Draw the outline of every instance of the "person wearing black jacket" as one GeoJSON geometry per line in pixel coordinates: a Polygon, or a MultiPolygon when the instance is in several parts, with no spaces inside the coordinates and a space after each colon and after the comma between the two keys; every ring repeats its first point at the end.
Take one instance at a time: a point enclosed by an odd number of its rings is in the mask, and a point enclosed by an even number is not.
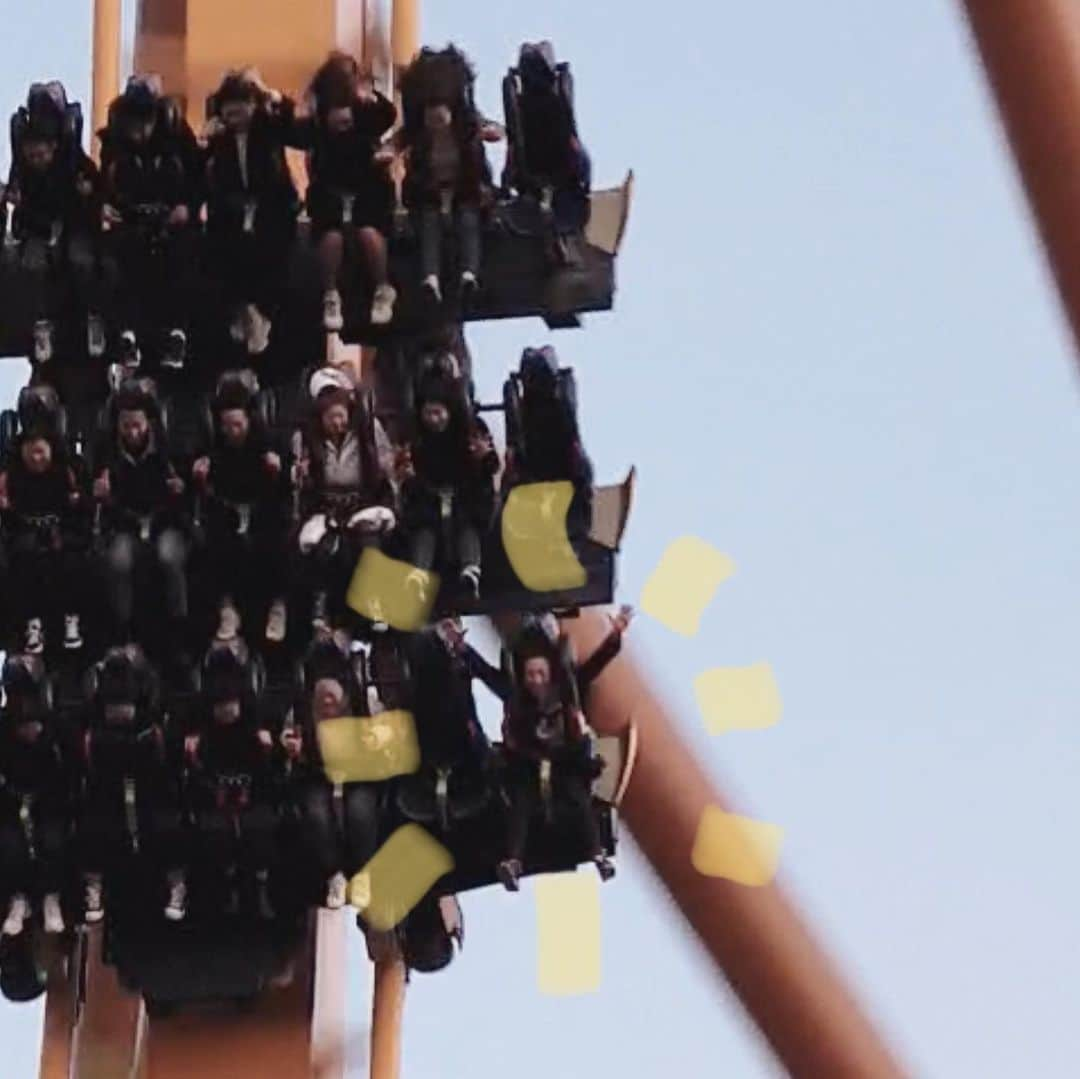
{"type": "Polygon", "coordinates": [[[224,382],[212,402],[213,442],[193,466],[194,484],[205,505],[203,516],[211,558],[212,596],[220,615],[217,640],[232,641],[244,625],[265,625],[266,640],[279,644],[285,637],[287,610],[286,504],[282,484],[282,462],[265,429],[251,410],[251,391],[240,382],[224,382]]]}
{"type": "Polygon", "coordinates": [[[296,125],[293,100],[265,87],[256,71],[229,72],[212,99],[213,115],[205,132],[209,255],[216,277],[222,282],[232,314],[231,336],[253,356],[262,354],[268,348],[273,316],[277,311],[287,279],[291,249],[295,239],[299,199],[284,151],[296,125]]]}
{"type": "Polygon", "coordinates": [[[45,364],[53,358],[55,325],[60,316],[65,274],[74,286],[74,303],[86,320],[87,346],[91,357],[99,358],[106,348],[104,319],[105,283],[100,261],[101,177],[96,167],[77,142],[76,132],[68,130],[68,102],[61,83],[33,86],[27,105],[14,117],[15,146],[5,198],[13,206],[12,239],[18,249],[22,271],[32,283],[32,303],[35,321],[34,361],[45,364]]]}
{"type": "Polygon", "coordinates": [[[105,556],[108,597],[116,632],[121,640],[130,639],[135,605],[134,581],[137,561],[148,547],[164,580],[165,608],[173,631],[177,635],[188,612],[186,569],[188,542],[179,505],[185,486],[169,458],[160,425],[152,423],[153,401],[139,388],[122,388],[116,397],[116,426],[102,459],[98,461],[92,494],[103,505],[109,536],[105,556]]]}
{"type": "Polygon", "coordinates": [[[391,224],[392,188],[385,165],[390,156],[380,151],[380,144],[396,121],[396,109],[391,101],[375,89],[370,74],[363,73],[354,59],[343,53],[333,53],[318,71],[310,86],[315,112],[296,123],[289,141],[292,146],[307,151],[310,182],[307,204],[323,274],[324,296],[324,326],[328,332],[339,332],[344,325],[339,284],[347,249],[354,240],[374,292],[370,318],[374,325],[384,325],[392,321],[396,293],[389,279],[387,240],[391,224]]]}
{"type": "Polygon", "coordinates": [[[112,247],[121,273],[125,302],[119,314],[125,362],[133,366],[139,359],[139,331],[142,326],[166,338],[160,362],[166,367],[182,368],[186,356],[189,321],[199,254],[199,216],[205,193],[203,157],[195,136],[176,103],[162,96],[159,80],[154,76],[132,78],[121,96],[110,105],[108,126],[100,132],[106,219],[111,226],[112,247]]]}
{"type": "Polygon", "coordinates": [[[8,609],[23,636],[21,647],[31,654],[42,654],[58,620],[64,618],[63,644],[67,650],[83,647],[81,620],[88,605],[88,527],[75,466],[69,460],[63,442],[43,424],[22,431],[0,468],[0,579],[4,583],[8,609]]]}
{"type": "Polygon", "coordinates": [[[182,822],[178,759],[166,736],[156,675],[137,645],[111,649],[92,671],[92,692],[88,698],[85,728],[85,785],[80,832],[80,842],[85,891],[85,919],[90,924],[104,919],[104,890],[107,877],[111,886],[120,884],[119,872],[127,856],[146,857],[156,879],[166,878],[169,896],[163,913],[169,921],[182,921],[186,914],[186,839],[182,822]]]}
{"type": "Polygon", "coordinates": [[[483,421],[473,415],[465,397],[461,380],[440,372],[423,377],[417,393],[417,433],[407,452],[402,489],[406,528],[411,539],[411,563],[416,568],[410,578],[418,590],[423,588],[426,573],[435,567],[443,518],[443,499],[450,498],[452,519],[452,549],[442,551],[444,563],[457,569],[463,586],[478,597],[481,577],[481,542],[494,514],[494,479],[500,465],[490,432],[483,421]]]}
{"type": "Polygon", "coordinates": [[[3,684],[6,705],[0,713],[0,879],[2,892],[12,891],[2,936],[18,937],[30,912],[32,897],[40,900],[45,932],[55,934],[65,931],[60,896],[68,868],[68,824],[72,803],[71,760],[63,748],[46,695],[44,671],[39,660],[21,656],[9,658],[4,665],[3,684]]]}
{"type": "Polygon", "coordinates": [[[561,662],[562,639],[553,639],[537,625],[527,626],[519,636],[513,651],[514,684],[473,653],[466,658],[471,668],[504,702],[506,709],[503,730],[511,806],[507,834],[507,856],[498,866],[498,876],[508,890],[518,891],[531,820],[540,806],[539,767],[544,760],[552,763],[553,792],[571,809],[602,879],[609,880],[615,869],[603,851],[591,803],[591,786],[599,762],[593,757],[585,714],[590,686],[620,651],[622,638],[629,625],[633,612],[624,606],[612,620],[612,630],[590,658],[568,671],[561,662]]]}
{"type": "Polygon", "coordinates": [[[254,879],[256,914],[266,921],[276,917],[270,893],[270,873],[276,854],[278,788],[276,781],[280,764],[271,733],[258,722],[256,702],[248,680],[246,647],[239,641],[213,645],[204,662],[202,691],[198,714],[186,740],[185,749],[194,773],[192,790],[202,856],[206,864],[224,873],[227,915],[237,915],[240,905],[238,878],[242,869],[254,879]]]}

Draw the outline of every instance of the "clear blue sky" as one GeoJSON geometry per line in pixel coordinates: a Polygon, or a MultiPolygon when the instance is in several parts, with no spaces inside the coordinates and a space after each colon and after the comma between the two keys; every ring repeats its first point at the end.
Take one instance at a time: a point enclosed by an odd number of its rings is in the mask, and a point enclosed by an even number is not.
{"type": "MultiPolygon", "coordinates": [[[[641,489],[622,564],[622,595],[632,602],[668,542],[689,531],[720,547],[739,565],[690,643],[642,617],[632,635],[681,716],[685,736],[746,811],[786,828],[782,874],[919,1077],[1072,1077],[1079,1048],[1072,991],[1080,958],[1080,879],[1071,842],[1080,807],[1080,662],[1080,408],[1069,342],[957,5],[941,0],[885,5],[843,0],[824,5],[553,0],[537,5],[428,0],[424,38],[461,41],[480,65],[482,105],[499,115],[498,82],[520,39],[550,36],[576,66],[581,127],[603,183],[634,166],[639,186],[621,269],[618,311],[556,341],[579,374],[585,429],[600,475],[610,480],[636,462],[641,489]],[[708,738],[696,714],[691,679],[705,667],[771,662],[784,699],[784,718],[774,730],[708,738]]],[[[516,1079],[725,1075],[745,1079],[774,1074],[766,1052],[636,856],[628,848],[617,881],[603,890],[604,988],[595,997],[552,1001],[537,994],[532,893],[469,897],[467,952],[446,976],[415,980],[407,1011],[407,1079],[513,1074],[516,1079]]],[[[31,76],[60,75],[78,92],[88,80],[87,2],[0,3],[0,101],[14,105],[31,76]]],[[[492,394],[523,345],[545,340],[541,324],[491,326],[472,333],[482,389],[492,394]]],[[[24,1012],[0,1010],[7,1075],[34,1075],[35,1037],[24,1012]]]]}

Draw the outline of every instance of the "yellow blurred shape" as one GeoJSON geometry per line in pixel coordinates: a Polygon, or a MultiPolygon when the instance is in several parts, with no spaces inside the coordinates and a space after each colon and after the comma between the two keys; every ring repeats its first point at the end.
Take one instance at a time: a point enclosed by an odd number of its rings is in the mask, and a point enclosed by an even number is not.
{"type": "Polygon", "coordinates": [[[562,996],[592,993],[601,987],[601,916],[598,878],[591,874],[572,873],[544,876],[536,879],[538,943],[538,978],[540,991],[545,994],[562,996]]]}
{"type": "Polygon", "coordinates": [[[326,777],[332,783],[379,782],[416,772],[420,764],[420,750],[414,718],[411,713],[403,711],[388,711],[373,717],[338,718],[319,721],[315,728],[326,777]]]}
{"type": "Polygon", "coordinates": [[[687,536],[674,541],[668,548],[643,589],[640,608],[673,631],[689,638],[698,632],[701,618],[720,584],[734,573],[735,567],[731,559],[709,544],[696,537],[687,536]]]}
{"type": "Polygon", "coordinates": [[[769,883],[776,874],[784,831],[778,826],[729,813],[715,806],[707,806],[700,820],[691,856],[693,867],[705,876],[722,878],[748,886],[762,886],[769,883]]]}
{"type": "Polygon", "coordinates": [[[372,547],[364,551],[358,563],[347,592],[347,604],[357,613],[376,622],[384,622],[402,632],[416,632],[426,625],[440,586],[439,576],[432,572],[421,570],[407,563],[391,559],[376,548],[372,547]]]}
{"type": "Polygon", "coordinates": [[[502,513],[502,540],[508,559],[516,575],[528,589],[537,592],[557,591],[583,587],[587,581],[587,575],[570,543],[566,528],[566,518],[573,496],[573,485],[567,481],[523,485],[512,490],[502,513]]]}
{"type": "Polygon", "coordinates": [[[744,668],[717,668],[706,671],[697,676],[694,686],[699,708],[709,732],[714,735],[733,730],[759,730],[775,725],[780,719],[782,708],[780,695],[770,665],[765,662],[744,668]]]}
{"type": "Polygon", "coordinates": [[[454,868],[454,860],[451,854],[418,824],[408,824],[396,830],[350,883],[349,902],[359,910],[368,926],[377,931],[391,931],[408,915],[439,879],[454,868]]]}

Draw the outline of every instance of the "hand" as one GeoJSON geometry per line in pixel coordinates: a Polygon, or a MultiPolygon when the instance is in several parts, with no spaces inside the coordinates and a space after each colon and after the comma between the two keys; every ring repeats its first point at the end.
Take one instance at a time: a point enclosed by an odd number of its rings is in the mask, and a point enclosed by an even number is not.
{"type": "Polygon", "coordinates": [[[168,219],[168,224],[172,227],[177,228],[186,226],[190,220],[190,212],[188,206],[180,204],[174,207],[171,212],[168,219]]]}
{"type": "Polygon", "coordinates": [[[109,204],[105,204],[102,209],[102,215],[103,223],[107,226],[119,226],[122,222],[122,216],[118,210],[113,206],[109,204]]]}
{"type": "Polygon", "coordinates": [[[202,130],[201,136],[204,141],[208,141],[217,137],[224,133],[225,129],[224,122],[218,117],[212,117],[207,121],[202,130]]]}
{"type": "Polygon", "coordinates": [[[265,729],[260,729],[257,733],[257,739],[261,747],[266,750],[271,750],[273,747],[273,740],[269,731],[265,729]]]}
{"type": "Polygon", "coordinates": [[[199,485],[205,487],[208,482],[211,470],[211,460],[207,455],[198,459],[194,464],[192,470],[192,474],[194,482],[199,485]]]}
{"type": "Polygon", "coordinates": [[[466,648],[466,632],[455,620],[447,619],[440,622],[440,629],[448,646],[454,655],[460,655],[464,653],[466,648]]]}
{"type": "Polygon", "coordinates": [[[372,157],[376,164],[386,166],[392,165],[397,155],[392,146],[387,145],[379,148],[372,157]]]}
{"type": "Polygon", "coordinates": [[[6,491],[0,491],[0,510],[5,511],[9,510],[11,507],[10,498],[6,491]]]}
{"type": "Polygon", "coordinates": [[[87,176],[83,175],[79,175],[76,180],[75,185],[77,194],[82,198],[89,198],[93,193],[93,184],[87,176]]]}
{"type": "Polygon", "coordinates": [[[188,734],[184,740],[184,749],[185,757],[192,762],[197,758],[201,742],[201,736],[198,734],[188,734]]]}
{"type": "Polygon", "coordinates": [[[303,744],[303,740],[300,732],[293,728],[288,728],[281,734],[281,743],[289,760],[296,760],[301,756],[303,744]]]}
{"type": "Polygon", "coordinates": [[[108,471],[103,471],[94,482],[93,487],[93,494],[95,498],[100,501],[105,501],[111,496],[111,485],[108,471]]]}
{"type": "Polygon", "coordinates": [[[483,142],[501,142],[505,136],[505,129],[499,124],[493,121],[485,121],[480,128],[480,136],[483,142]]]}
{"type": "Polygon", "coordinates": [[[365,104],[373,102],[376,98],[373,79],[370,75],[362,76],[358,79],[356,91],[358,101],[365,104]]]}
{"type": "Polygon", "coordinates": [[[310,471],[310,465],[309,460],[305,457],[297,460],[294,464],[292,470],[292,480],[294,485],[299,487],[305,485],[308,479],[310,471]]]}
{"type": "Polygon", "coordinates": [[[282,467],[282,462],[280,457],[277,453],[271,452],[266,452],[263,457],[263,463],[268,473],[275,478],[280,475],[282,467]]]}
{"type": "Polygon", "coordinates": [[[407,446],[399,449],[395,457],[395,471],[400,479],[414,478],[415,474],[415,469],[411,449],[407,446]]]}
{"type": "Polygon", "coordinates": [[[475,461],[479,462],[484,460],[490,453],[494,452],[494,445],[493,440],[490,435],[482,434],[474,434],[470,439],[469,445],[470,453],[475,461]]]}
{"type": "Polygon", "coordinates": [[[183,494],[185,487],[183,480],[178,476],[172,476],[167,479],[166,484],[167,489],[171,495],[176,496],[183,494]]]}
{"type": "Polygon", "coordinates": [[[634,611],[631,606],[623,605],[617,614],[611,618],[612,628],[621,635],[625,633],[629,627],[634,615],[634,611]]]}

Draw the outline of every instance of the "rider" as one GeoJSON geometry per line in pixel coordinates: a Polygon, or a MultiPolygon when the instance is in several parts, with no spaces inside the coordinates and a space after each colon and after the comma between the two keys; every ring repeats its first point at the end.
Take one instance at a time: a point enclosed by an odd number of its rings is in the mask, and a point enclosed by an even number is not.
{"type": "Polygon", "coordinates": [[[249,675],[250,655],[241,640],[213,644],[204,661],[201,703],[197,722],[186,738],[185,750],[197,776],[194,784],[198,827],[209,865],[225,874],[227,915],[239,914],[240,901],[238,879],[241,867],[250,872],[254,880],[256,914],[268,921],[276,917],[270,894],[270,871],[274,860],[278,818],[276,807],[274,742],[269,730],[260,725],[249,675]]]}
{"type": "Polygon", "coordinates": [[[139,330],[149,312],[149,328],[166,335],[161,361],[165,367],[181,368],[186,358],[192,289],[199,255],[199,214],[203,199],[203,158],[194,134],[175,102],[164,97],[158,76],[137,76],[130,79],[123,94],[110,105],[108,126],[100,133],[106,198],[105,217],[110,225],[127,303],[121,315],[124,362],[133,367],[139,358],[139,330]]]}
{"type": "Polygon", "coordinates": [[[416,568],[410,578],[420,590],[424,587],[425,573],[435,567],[441,523],[448,508],[451,517],[453,550],[442,550],[444,562],[456,566],[463,586],[474,596],[479,596],[481,573],[481,541],[494,513],[494,478],[500,466],[491,435],[483,421],[473,415],[462,381],[457,372],[437,369],[421,376],[416,397],[416,435],[403,460],[404,480],[402,491],[406,524],[411,540],[411,562],[416,568]]]}
{"type": "Polygon", "coordinates": [[[295,234],[299,200],[286,157],[285,146],[295,121],[293,101],[266,87],[257,71],[229,72],[212,98],[213,115],[207,127],[208,249],[232,309],[231,336],[253,355],[262,354],[268,348],[272,318],[281,303],[295,234]]]}
{"type": "Polygon", "coordinates": [[[498,866],[498,876],[508,890],[518,890],[531,820],[540,804],[539,766],[545,761],[551,762],[553,787],[572,810],[594,863],[604,881],[614,876],[614,867],[604,852],[591,803],[590,786],[603,763],[593,757],[588,727],[583,709],[590,685],[620,651],[622,637],[629,625],[633,612],[624,606],[613,619],[610,634],[587,661],[568,670],[562,658],[564,641],[553,637],[540,625],[529,624],[521,631],[512,653],[515,688],[504,686],[501,695],[507,708],[503,730],[511,804],[507,838],[507,856],[498,866]]]}
{"type": "Polygon", "coordinates": [[[405,116],[397,144],[406,154],[405,202],[418,218],[423,285],[436,300],[441,300],[442,244],[444,222],[453,222],[457,237],[457,256],[462,293],[467,295],[477,288],[481,265],[480,211],[492,194],[492,178],[483,143],[502,139],[502,128],[483,119],[473,101],[474,73],[465,56],[452,45],[440,52],[424,49],[404,74],[401,87],[405,116]]]}
{"type": "Polygon", "coordinates": [[[153,874],[163,874],[169,886],[164,915],[169,921],[182,921],[186,914],[185,836],[182,824],[178,763],[165,735],[157,678],[137,644],[111,649],[92,672],[92,691],[87,702],[86,745],[86,790],[80,826],[85,890],[85,919],[92,924],[104,918],[103,892],[106,873],[114,883],[124,854],[151,852],[153,874]]]}
{"type": "Polygon", "coordinates": [[[382,326],[392,321],[396,292],[390,283],[386,239],[389,232],[392,188],[385,166],[389,156],[380,151],[380,142],[393,126],[397,115],[393,103],[375,88],[370,72],[364,71],[350,55],[334,52],[317,72],[310,87],[315,113],[296,124],[289,143],[307,152],[311,182],[307,197],[313,235],[322,269],[324,292],[324,326],[328,332],[338,332],[344,327],[339,282],[348,242],[355,240],[374,291],[370,322],[382,326]]]}
{"type": "Polygon", "coordinates": [[[211,404],[214,429],[212,443],[192,467],[196,490],[208,496],[206,523],[212,560],[213,595],[221,613],[217,639],[225,642],[235,638],[245,620],[251,625],[264,624],[266,640],[280,644],[286,633],[285,507],[282,486],[282,461],[252,407],[253,396],[249,387],[238,379],[223,380],[211,404]]]}
{"type": "Polygon", "coordinates": [[[13,117],[13,160],[5,198],[14,208],[11,240],[18,246],[22,268],[32,281],[35,324],[34,360],[41,364],[53,358],[55,318],[60,314],[60,275],[66,268],[75,290],[75,302],[86,318],[87,348],[93,358],[102,356],[106,346],[98,256],[101,212],[101,181],[96,167],[79,145],[77,132],[70,129],[70,107],[62,84],[33,85],[26,105],[13,117]]]}
{"type": "Polygon", "coordinates": [[[302,526],[298,537],[302,559],[301,576],[306,580],[314,597],[313,620],[317,628],[327,625],[329,592],[343,597],[352,572],[364,548],[377,545],[395,528],[394,494],[378,455],[379,422],[357,395],[331,380],[317,393],[311,423],[294,437],[294,477],[300,489],[302,526]]]}
{"type": "Polygon", "coordinates": [[[50,424],[39,421],[20,432],[7,460],[0,463],[0,520],[3,524],[3,542],[0,546],[0,577],[6,581],[7,605],[26,632],[21,646],[29,653],[41,654],[52,631],[52,619],[63,616],[63,643],[66,650],[82,648],[81,616],[87,605],[87,533],[82,494],[73,462],[69,461],[65,444],[50,424]]]}
{"type": "Polygon", "coordinates": [[[378,787],[364,782],[334,783],[324,772],[317,734],[319,723],[364,713],[361,691],[347,656],[338,639],[326,638],[314,643],[305,663],[306,682],[310,687],[310,696],[300,704],[306,730],[302,741],[307,747],[308,775],[302,789],[301,800],[319,870],[326,885],[325,906],[339,910],[346,902],[348,882],[376,852],[378,841],[378,787]]]}
{"type": "Polygon", "coordinates": [[[3,668],[4,709],[0,710],[0,879],[14,888],[1,934],[18,937],[30,912],[30,896],[40,896],[44,930],[52,935],[65,931],[60,895],[66,875],[68,850],[67,829],[71,806],[70,758],[64,755],[54,724],[40,660],[24,656],[9,657],[3,668]]]}
{"type": "Polygon", "coordinates": [[[142,386],[122,386],[115,399],[115,429],[96,467],[93,494],[105,507],[109,536],[105,560],[110,604],[117,634],[120,640],[130,639],[135,607],[134,576],[138,557],[149,545],[164,579],[165,605],[174,638],[178,638],[189,609],[185,567],[189,547],[178,502],[186,487],[169,459],[154,399],[142,386]]]}

